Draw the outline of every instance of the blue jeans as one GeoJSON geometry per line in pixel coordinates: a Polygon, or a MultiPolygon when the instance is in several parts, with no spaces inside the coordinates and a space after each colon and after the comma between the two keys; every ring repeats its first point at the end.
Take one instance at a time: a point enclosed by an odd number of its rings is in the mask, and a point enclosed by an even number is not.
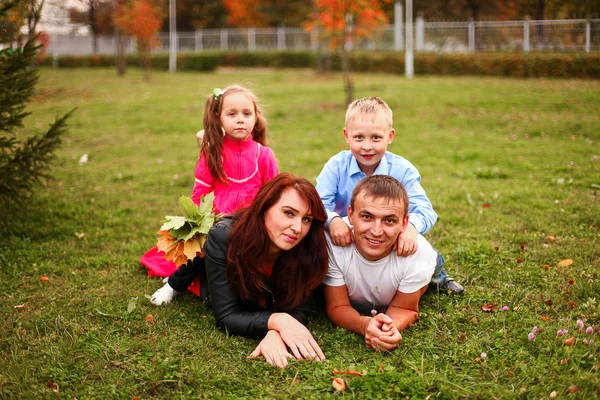
{"type": "Polygon", "coordinates": [[[436,250],[437,254],[437,260],[435,269],[430,282],[430,285],[435,287],[442,286],[445,282],[447,278],[447,274],[444,267],[445,261],[442,255],[436,250]]]}

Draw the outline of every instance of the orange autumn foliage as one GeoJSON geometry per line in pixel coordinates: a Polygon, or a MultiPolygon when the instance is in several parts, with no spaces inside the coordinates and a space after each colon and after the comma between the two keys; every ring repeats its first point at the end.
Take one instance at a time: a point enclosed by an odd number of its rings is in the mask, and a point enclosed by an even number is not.
{"type": "Polygon", "coordinates": [[[312,20],[306,23],[307,30],[312,31],[317,29],[321,31],[324,37],[329,40],[329,45],[331,50],[335,50],[343,48],[349,37],[356,39],[363,38],[369,38],[372,33],[384,25],[388,22],[388,18],[381,7],[381,3],[390,3],[392,0],[356,0],[351,2],[343,0],[314,0],[315,11],[312,16],[312,20]],[[346,17],[351,17],[351,24],[346,17]]]}
{"type": "Polygon", "coordinates": [[[247,0],[243,1],[235,0],[223,0],[223,4],[228,12],[228,17],[227,22],[230,26],[243,27],[264,27],[266,19],[262,14],[260,10],[261,0],[247,0]]]}
{"type": "Polygon", "coordinates": [[[128,35],[135,37],[139,45],[142,50],[148,50],[157,46],[159,42],[157,34],[161,27],[163,17],[160,10],[147,0],[131,0],[128,5],[123,4],[119,7],[114,16],[115,22],[121,31],[128,35]]]}

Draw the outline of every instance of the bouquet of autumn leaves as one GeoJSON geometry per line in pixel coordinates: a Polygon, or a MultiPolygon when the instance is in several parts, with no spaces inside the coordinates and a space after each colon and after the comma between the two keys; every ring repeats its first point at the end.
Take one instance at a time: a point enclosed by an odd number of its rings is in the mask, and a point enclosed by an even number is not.
{"type": "Polygon", "coordinates": [[[222,214],[215,215],[213,209],[214,194],[210,193],[202,198],[198,207],[190,197],[181,196],[178,202],[186,216],[166,216],[166,221],[157,233],[160,236],[157,240],[157,248],[164,253],[164,257],[177,265],[187,264],[188,260],[192,260],[197,256],[204,257],[203,246],[209,230],[222,216],[222,214]]]}

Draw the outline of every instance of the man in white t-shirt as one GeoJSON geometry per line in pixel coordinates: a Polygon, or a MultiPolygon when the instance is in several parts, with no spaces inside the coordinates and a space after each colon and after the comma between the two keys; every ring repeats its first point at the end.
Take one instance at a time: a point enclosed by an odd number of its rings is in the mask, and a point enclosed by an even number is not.
{"type": "Polygon", "coordinates": [[[327,235],[329,250],[329,266],[327,275],[323,281],[327,313],[333,323],[365,337],[366,346],[379,350],[389,351],[398,347],[402,338],[401,332],[417,320],[419,299],[427,289],[437,263],[437,253],[422,235],[417,235],[418,251],[407,257],[398,256],[393,249],[398,237],[406,227],[408,222],[407,207],[409,203],[407,193],[403,185],[394,178],[384,175],[374,175],[359,182],[354,189],[348,211],[348,223],[353,228],[355,240],[350,246],[335,246],[327,235]],[[370,312],[372,316],[360,315],[370,312]]]}

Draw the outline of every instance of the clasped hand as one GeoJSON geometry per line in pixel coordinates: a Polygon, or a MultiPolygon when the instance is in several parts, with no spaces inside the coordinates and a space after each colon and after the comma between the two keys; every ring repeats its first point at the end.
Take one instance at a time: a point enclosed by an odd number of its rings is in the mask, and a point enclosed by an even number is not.
{"type": "Polygon", "coordinates": [[[367,347],[380,351],[391,351],[398,347],[402,339],[402,337],[400,333],[390,317],[385,314],[376,314],[369,322],[365,331],[365,342],[367,347]]]}

